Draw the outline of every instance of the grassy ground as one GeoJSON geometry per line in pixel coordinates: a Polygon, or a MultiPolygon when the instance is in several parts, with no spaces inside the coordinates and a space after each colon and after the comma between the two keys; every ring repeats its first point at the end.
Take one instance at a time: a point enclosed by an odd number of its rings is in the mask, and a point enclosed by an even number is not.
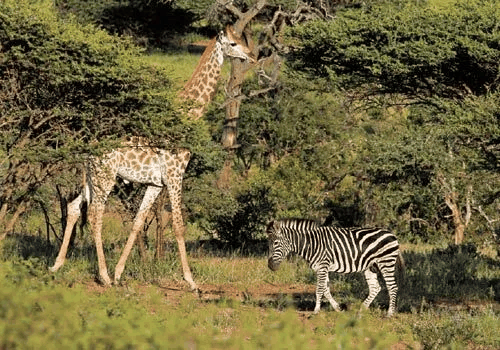
{"type": "MultiPolygon", "coordinates": [[[[201,289],[201,294],[191,293],[182,279],[174,241],[170,234],[166,259],[160,262],[154,261],[152,247],[142,259],[135,249],[127,264],[121,285],[105,289],[97,281],[97,264],[93,246],[89,236],[78,236],[66,264],[57,274],[50,274],[47,269],[54,260],[58,246],[35,234],[17,234],[8,237],[1,245],[0,285],[0,348],[152,348],[286,348],[399,349],[500,349],[500,259],[496,256],[484,256],[472,245],[436,249],[405,246],[406,269],[401,285],[397,316],[390,319],[384,317],[387,307],[387,294],[383,290],[370,310],[359,313],[360,305],[367,292],[366,284],[359,275],[332,275],[331,286],[334,296],[346,310],[336,314],[325,302],[320,314],[313,316],[315,277],[303,261],[293,257],[274,273],[267,269],[265,243],[237,251],[231,251],[213,242],[200,240],[201,234],[194,228],[188,228],[189,254],[194,276],[201,289]]],[[[108,267],[112,272],[126,238],[116,232],[123,232],[123,225],[110,219],[105,226],[106,248],[108,267]]]]}
{"type": "MultiPolygon", "coordinates": [[[[63,268],[53,275],[47,269],[54,261],[59,245],[39,235],[38,227],[45,227],[39,218],[28,218],[19,229],[20,233],[10,236],[0,244],[0,349],[76,348],[137,349],[152,348],[309,349],[313,348],[368,349],[500,349],[500,258],[494,249],[483,255],[473,244],[460,247],[403,245],[407,271],[401,281],[397,315],[390,319],[384,317],[387,307],[387,294],[383,290],[369,311],[359,312],[361,303],[367,292],[366,284],[360,275],[331,275],[331,288],[335,298],[341,303],[345,311],[336,314],[326,303],[319,315],[312,315],[314,304],[315,276],[304,262],[292,256],[275,274],[267,268],[265,242],[237,251],[227,249],[215,242],[203,241],[204,237],[195,227],[189,227],[187,233],[190,263],[201,294],[191,293],[183,281],[172,232],[168,233],[168,254],[161,262],[153,260],[152,241],[147,256],[141,258],[135,249],[127,264],[121,285],[105,289],[97,281],[97,261],[91,238],[86,234],[79,234],[63,268]]],[[[103,226],[108,267],[112,273],[131,225],[125,218],[108,215],[103,226]]],[[[199,54],[181,53],[173,55],[154,54],[148,57],[154,63],[172,67],[172,79],[180,90],[199,60],[199,54]]]]}

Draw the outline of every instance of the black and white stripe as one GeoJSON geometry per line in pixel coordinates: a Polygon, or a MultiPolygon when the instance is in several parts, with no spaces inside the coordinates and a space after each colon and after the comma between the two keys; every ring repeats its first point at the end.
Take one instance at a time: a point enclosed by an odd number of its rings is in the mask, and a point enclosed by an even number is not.
{"type": "Polygon", "coordinates": [[[315,313],[319,312],[322,299],[324,295],[335,310],[339,310],[339,304],[332,298],[329,287],[329,272],[348,273],[363,271],[369,288],[369,294],[363,303],[367,309],[381,289],[377,277],[377,269],[381,272],[389,293],[389,306],[388,315],[391,316],[396,310],[396,298],[398,289],[395,278],[396,265],[403,264],[398,242],[395,236],[387,230],[379,228],[343,228],[331,226],[321,226],[312,220],[294,219],[285,219],[271,222],[267,227],[270,254],[268,265],[271,270],[277,270],[281,261],[291,253],[296,253],[305,259],[316,273],[317,279],[315,313]]]}

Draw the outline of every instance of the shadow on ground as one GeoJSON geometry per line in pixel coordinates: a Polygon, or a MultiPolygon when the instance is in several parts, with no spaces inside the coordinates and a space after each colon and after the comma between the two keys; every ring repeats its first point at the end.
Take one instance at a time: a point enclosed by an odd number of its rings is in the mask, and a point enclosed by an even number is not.
{"type": "MultiPolygon", "coordinates": [[[[423,311],[430,308],[468,309],[491,303],[500,311],[500,258],[493,259],[480,254],[473,243],[459,246],[453,245],[443,249],[437,249],[424,253],[404,252],[405,267],[404,272],[398,279],[399,286],[398,305],[399,312],[408,312],[423,311]]],[[[246,303],[252,303],[262,307],[277,308],[293,307],[301,311],[312,311],[315,303],[315,277],[312,273],[303,279],[305,287],[300,290],[285,287],[266,286],[265,280],[255,291],[246,291],[228,292],[235,287],[221,286],[218,293],[206,295],[207,302],[218,302],[222,299],[235,297],[246,303]]],[[[2,259],[36,259],[42,264],[48,266],[52,265],[57,254],[59,247],[41,236],[17,234],[9,236],[2,246],[2,259]]],[[[247,256],[265,259],[267,252],[267,241],[255,241],[237,249],[216,240],[187,242],[190,255],[202,256],[217,256],[230,258],[236,256],[247,256]]],[[[348,309],[355,303],[361,302],[367,295],[368,289],[362,274],[339,275],[341,274],[330,274],[332,295],[343,307],[348,309]]],[[[75,244],[68,252],[76,259],[88,259],[96,262],[95,248],[92,243],[75,244]]],[[[388,308],[388,296],[381,278],[379,279],[383,289],[374,302],[374,306],[384,309],[388,308]]],[[[175,242],[169,242],[166,251],[178,251],[175,242]]],[[[114,244],[105,247],[107,251],[116,250],[114,244]]],[[[324,300],[323,307],[329,307],[324,300]]]]}
{"type": "MultiPolygon", "coordinates": [[[[406,264],[403,273],[398,276],[399,293],[398,298],[398,312],[420,312],[429,309],[470,310],[479,309],[486,305],[493,305],[495,310],[500,312],[500,260],[490,258],[480,254],[472,243],[460,246],[452,245],[444,249],[436,249],[426,253],[406,252],[403,255],[406,264]]],[[[303,292],[280,290],[263,287],[261,293],[244,293],[238,297],[241,301],[267,308],[283,309],[289,307],[293,307],[300,311],[313,311],[315,303],[315,296],[314,292],[315,280],[311,277],[309,290],[303,292]]],[[[349,274],[345,275],[330,273],[332,296],[341,304],[341,309],[351,309],[355,303],[360,303],[368,295],[368,288],[362,274],[349,274]]],[[[382,279],[379,275],[379,280],[383,289],[373,303],[373,307],[388,309],[388,295],[382,279]]],[[[217,302],[231,296],[221,293],[215,295],[211,302],[217,302]]],[[[323,300],[323,308],[330,308],[327,301],[323,300]]],[[[212,244],[209,252],[214,253],[212,244]]],[[[224,255],[222,251],[216,254],[224,255]]]]}

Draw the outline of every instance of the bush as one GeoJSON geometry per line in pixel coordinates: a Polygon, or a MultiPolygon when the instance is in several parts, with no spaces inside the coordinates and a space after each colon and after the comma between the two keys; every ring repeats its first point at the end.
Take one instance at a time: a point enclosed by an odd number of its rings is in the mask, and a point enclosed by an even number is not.
{"type": "MultiPolygon", "coordinates": [[[[0,154],[6,159],[0,170],[2,192],[0,196],[0,203],[12,205],[34,199],[44,202],[46,193],[40,190],[44,184],[65,184],[65,174],[74,175],[70,170],[83,161],[88,154],[95,154],[115,145],[115,141],[130,135],[147,137],[154,143],[164,147],[192,146],[199,151],[210,141],[202,122],[195,122],[183,117],[178,106],[174,103],[175,93],[169,81],[167,68],[149,63],[142,55],[143,51],[126,39],[110,35],[92,25],[81,25],[71,16],[62,19],[55,9],[52,1],[9,1],[0,2],[0,40],[1,46],[0,81],[0,154]],[[192,139],[185,137],[188,133],[192,139]]],[[[79,176],[72,181],[81,181],[79,176]]]]}
{"type": "Polygon", "coordinates": [[[391,4],[387,2],[339,11],[335,20],[330,22],[318,21],[291,28],[288,35],[289,39],[297,47],[290,58],[293,67],[316,75],[327,76],[341,88],[369,86],[373,93],[401,93],[416,99],[438,96],[445,97],[460,97],[469,93],[482,94],[497,88],[498,64],[500,56],[498,21],[500,8],[495,0],[456,1],[448,8],[428,6],[426,2],[403,1],[391,4]]]}

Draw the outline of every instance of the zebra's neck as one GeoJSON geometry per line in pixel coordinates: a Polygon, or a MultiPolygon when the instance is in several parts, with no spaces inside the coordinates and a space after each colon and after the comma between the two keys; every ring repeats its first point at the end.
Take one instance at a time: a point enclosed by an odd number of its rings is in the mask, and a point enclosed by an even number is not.
{"type": "Polygon", "coordinates": [[[289,237],[291,244],[291,253],[295,253],[303,258],[308,262],[310,262],[312,257],[313,251],[316,250],[317,244],[317,240],[312,238],[319,235],[311,234],[311,230],[306,231],[296,230],[289,230],[289,237]]]}

